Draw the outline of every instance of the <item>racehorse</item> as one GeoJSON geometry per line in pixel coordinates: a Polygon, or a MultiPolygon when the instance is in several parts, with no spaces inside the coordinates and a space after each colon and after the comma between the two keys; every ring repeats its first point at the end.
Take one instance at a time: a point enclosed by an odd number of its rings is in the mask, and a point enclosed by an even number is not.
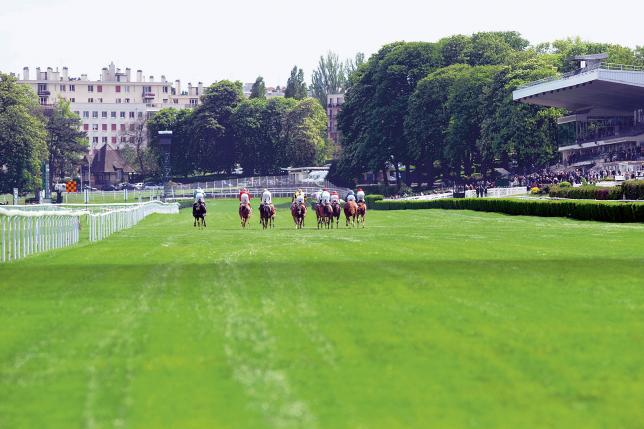
{"type": "Polygon", "coordinates": [[[192,212],[194,219],[194,226],[197,227],[197,226],[202,227],[206,227],[205,217],[207,211],[206,206],[204,202],[200,200],[194,203],[193,206],[192,212]]]}
{"type": "Polygon", "coordinates": [[[339,220],[340,217],[342,212],[342,209],[339,202],[335,200],[334,199],[331,203],[332,210],[331,223],[331,227],[333,227],[334,219],[335,221],[335,227],[338,228],[339,220]]]}
{"type": "Polygon", "coordinates": [[[300,229],[304,227],[304,219],[306,215],[307,211],[306,205],[303,203],[293,202],[291,206],[291,213],[297,229],[300,229]]]}
{"type": "Polygon", "coordinates": [[[318,226],[318,230],[322,226],[326,226],[326,228],[329,228],[331,223],[331,219],[333,215],[333,210],[329,204],[327,205],[318,203],[315,207],[316,211],[318,226]]]}
{"type": "Polygon", "coordinates": [[[362,224],[363,229],[364,228],[366,212],[367,212],[367,206],[365,202],[361,200],[358,204],[357,209],[357,221],[358,225],[362,224]]]}
{"type": "Polygon", "coordinates": [[[346,225],[348,228],[351,224],[351,226],[355,226],[357,214],[357,209],[358,209],[357,205],[355,201],[347,201],[345,204],[344,208],[344,212],[346,219],[346,225]]]}
{"type": "Polygon", "coordinates": [[[269,228],[274,228],[275,209],[272,205],[266,204],[262,204],[260,207],[260,222],[263,228],[264,229],[269,228]]]}
{"type": "Polygon", "coordinates": [[[239,208],[239,214],[242,228],[245,228],[251,215],[251,208],[249,204],[241,204],[239,208]]]}

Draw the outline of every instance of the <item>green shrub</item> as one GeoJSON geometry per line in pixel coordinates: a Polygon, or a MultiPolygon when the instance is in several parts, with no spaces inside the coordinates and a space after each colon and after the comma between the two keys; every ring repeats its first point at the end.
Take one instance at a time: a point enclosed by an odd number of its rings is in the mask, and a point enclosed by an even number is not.
{"type": "Polygon", "coordinates": [[[570,187],[572,186],[570,182],[566,181],[563,181],[558,184],[559,187],[564,188],[570,187]]]}
{"type": "Polygon", "coordinates": [[[382,210],[446,209],[454,209],[504,213],[512,215],[521,215],[555,217],[567,217],[582,220],[589,220],[615,222],[644,222],[644,203],[630,203],[587,201],[509,199],[496,198],[492,199],[469,198],[465,199],[415,200],[397,200],[377,201],[371,205],[371,209],[382,210]]]}
{"type": "Polygon", "coordinates": [[[589,185],[577,187],[563,187],[560,185],[557,185],[550,187],[549,196],[555,198],[580,199],[612,200],[618,200],[622,199],[622,189],[620,186],[610,187],[600,187],[589,185]]]}
{"type": "Polygon", "coordinates": [[[632,200],[640,200],[644,199],[644,180],[627,180],[621,185],[622,189],[625,199],[632,200]]]}
{"type": "Polygon", "coordinates": [[[370,195],[366,195],[365,198],[367,205],[370,205],[375,202],[384,199],[384,196],[382,195],[376,194],[372,194],[370,195]]]}

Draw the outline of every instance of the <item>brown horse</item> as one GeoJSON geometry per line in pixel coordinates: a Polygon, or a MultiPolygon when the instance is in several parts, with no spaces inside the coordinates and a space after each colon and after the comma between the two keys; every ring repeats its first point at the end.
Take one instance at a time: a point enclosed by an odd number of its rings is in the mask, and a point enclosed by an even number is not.
{"type": "Polygon", "coordinates": [[[340,217],[342,212],[342,209],[339,202],[335,200],[331,202],[332,211],[331,222],[331,227],[333,227],[333,224],[335,220],[335,227],[338,228],[339,220],[340,217]]]}
{"type": "Polygon", "coordinates": [[[346,226],[349,227],[350,225],[354,227],[356,222],[357,212],[358,207],[355,201],[347,201],[344,206],[344,212],[346,219],[346,226]]]}
{"type": "Polygon", "coordinates": [[[365,202],[364,201],[360,201],[357,206],[357,221],[358,225],[362,224],[363,229],[364,228],[365,222],[365,218],[367,210],[367,206],[365,202]]]}
{"type": "Polygon", "coordinates": [[[331,223],[331,219],[333,215],[333,211],[330,205],[321,204],[317,204],[315,207],[317,217],[318,227],[319,230],[321,226],[324,227],[329,228],[331,223]]]}
{"type": "Polygon", "coordinates": [[[252,212],[252,210],[249,204],[241,204],[239,208],[239,214],[242,228],[245,228],[248,223],[250,217],[252,212]]]}
{"type": "Polygon", "coordinates": [[[264,230],[265,229],[269,228],[274,228],[275,209],[274,206],[267,204],[262,204],[260,207],[260,222],[264,230]]]}
{"type": "Polygon", "coordinates": [[[291,213],[297,229],[302,229],[304,226],[304,219],[306,215],[307,211],[306,204],[302,203],[293,202],[291,206],[291,213]]]}

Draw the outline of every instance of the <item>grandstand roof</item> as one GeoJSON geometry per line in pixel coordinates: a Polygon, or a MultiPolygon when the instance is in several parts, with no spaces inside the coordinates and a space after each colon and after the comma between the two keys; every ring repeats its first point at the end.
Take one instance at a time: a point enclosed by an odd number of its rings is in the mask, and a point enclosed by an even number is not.
{"type": "Polygon", "coordinates": [[[513,91],[513,99],[523,103],[535,105],[564,108],[572,112],[581,112],[593,115],[631,115],[635,109],[644,108],[644,69],[630,66],[619,66],[608,64],[600,64],[596,67],[578,70],[570,74],[555,78],[546,79],[532,83],[513,91]]]}

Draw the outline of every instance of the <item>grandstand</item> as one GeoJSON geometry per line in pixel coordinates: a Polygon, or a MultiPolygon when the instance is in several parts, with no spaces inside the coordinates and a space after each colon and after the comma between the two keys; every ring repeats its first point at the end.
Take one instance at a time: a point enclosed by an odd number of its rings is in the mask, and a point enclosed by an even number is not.
{"type": "Polygon", "coordinates": [[[563,108],[567,110],[569,114],[560,118],[558,124],[575,123],[575,139],[574,143],[559,147],[562,162],[565,167],[620,169],[624,171],[635,171],[642,168],[644,159],[644,67],[614,64],[605,62],[607,54],[574,56],[580,67],[572,72],[530,83],[512,92],[514,101],[534,105],[563,108]]]}

